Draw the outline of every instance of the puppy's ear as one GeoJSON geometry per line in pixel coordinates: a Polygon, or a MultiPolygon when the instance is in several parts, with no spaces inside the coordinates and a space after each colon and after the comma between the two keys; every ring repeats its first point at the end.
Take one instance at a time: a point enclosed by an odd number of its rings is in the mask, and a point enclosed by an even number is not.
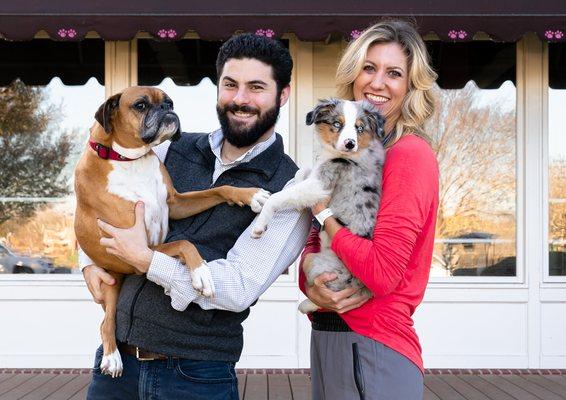
{"type": "Polygon", "coordinates": [[[381,140],[385,137],[384,124],[385,126],[385,119],[380,113],[373,105],[368,102],[364,101],[362,105],[363,110],[369,124],[371,131],[375,133],[378,139],[381,140]]]}
{"type": "Polygon", "coordinates": [[[319,123],[324,121],[324,117],[328,115],[328,113],[334,109],[340,101],[340,100],[334,98],[319,100],[319,102],[314,109],[307,114],[306,119],[306,125],[310,125],[319,123]]]}
{"type": "Polygon", "coordinates": [[[117,93],[119,94],[114,95],[107,99],[105,103],[100,106],[95,114],[95,118],[98,123],[103,127],[106,133],[111,133],[111,120],[114,113],[117,109],[119,105],[119,101],[122,93],[117,93]]]}

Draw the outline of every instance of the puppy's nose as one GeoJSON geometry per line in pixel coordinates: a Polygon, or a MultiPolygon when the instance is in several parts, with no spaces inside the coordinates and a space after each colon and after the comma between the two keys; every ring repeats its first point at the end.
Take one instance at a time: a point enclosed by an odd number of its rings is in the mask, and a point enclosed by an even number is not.
{"type": "Polygon", "coordinates": [[[355,140],[351,139],[346,139],[344,143],[344,145],[347,150],[351,150],[355,148],[356,144],[355,140]]]}

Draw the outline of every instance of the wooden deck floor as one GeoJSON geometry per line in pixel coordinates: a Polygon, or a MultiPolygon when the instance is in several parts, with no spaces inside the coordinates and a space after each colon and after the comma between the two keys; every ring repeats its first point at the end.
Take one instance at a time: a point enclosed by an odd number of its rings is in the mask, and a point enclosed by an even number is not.
{"type": "MultiPolygon", "coordinates": [[[[455,374],[441,373],[427,374],[425,378],[425,393],[424,400],[566,400],[566,374],[558,374],[534,373],[529,370],[524,373],[484,374],[475,373],[455,374]]],[[[83,371],[59,373],[55,372],[39,372],[24,371],[20,372],[0,372],[0,400],[75,400],[84,399],[91,376],[83,371]]],[[[308,374],[266,373],[262,374],[238,372],[240,397],[244,400],[310,400],[310,383],[308,374]]]]}

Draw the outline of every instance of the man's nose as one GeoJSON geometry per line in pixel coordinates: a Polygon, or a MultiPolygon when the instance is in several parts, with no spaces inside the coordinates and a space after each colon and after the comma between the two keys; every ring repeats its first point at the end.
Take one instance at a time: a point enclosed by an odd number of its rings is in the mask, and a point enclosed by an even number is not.
{"type": "Polygon", "coordinates": [[[233,102],[238,105],[248,104],[250,100],[249,95],[249,94],[246,88],[240,88],[233,99],[233,102]]]}

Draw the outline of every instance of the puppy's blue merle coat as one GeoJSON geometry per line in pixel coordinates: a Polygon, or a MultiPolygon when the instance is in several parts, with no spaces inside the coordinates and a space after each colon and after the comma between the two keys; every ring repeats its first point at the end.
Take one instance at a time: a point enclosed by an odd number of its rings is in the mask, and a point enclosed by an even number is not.
{"type": "MultiPolygon", "coordinates": [[[[303,209],[329,198],[329,205],[336,219],[356,235],[370,239],[372,237],[381,195],[382,168],[384,160],[384,151],[380,141],[384,135],[384,119],[370,104],[336,99],[321,100],[312,112],[308,112],[306,120],[307,125],[315,125],[317,136],[322,145],[323,149],[320,159],[311,172],[303,169],[298,171],[295,184],[271,196],[263,208],[254,227],[252,236],[257,237],[262,235],[275,212],[287,208],[303,209]]],[[[364,285],[351,274],[331,249],[327,235],[321,231],[321,252],[315,255],[309,269],[305,271],[308,284],[312,285],[315,277],[325,272],[334,273],[339,277],[326,285],[333,291],[338,291],[350,286],[360,288],[364,285]]],[[[304,313],[315,311],[319,307],[306,299],[298,308],[304,313]]],[[[370,293],[365,287],[355,294],[370,293]]]]}

